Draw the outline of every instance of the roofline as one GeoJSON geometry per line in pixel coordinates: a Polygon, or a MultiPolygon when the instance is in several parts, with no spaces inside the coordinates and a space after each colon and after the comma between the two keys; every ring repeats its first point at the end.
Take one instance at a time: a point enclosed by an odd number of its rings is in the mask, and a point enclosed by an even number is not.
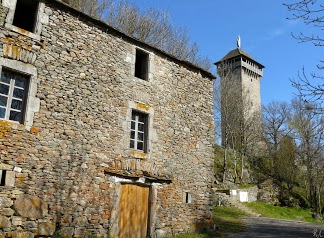
{"type": "MultiPolygon", "coordinates": [[[[210,72],[190,62],[183,60],[180,59],[168,53],[149,44],[139,40],[122,32],[115,28],[100,20],[90,16],[87,14],[78,10],[63,2],[58,0],[51,0],[50,3],[53,3],[58,5],[65,10],[71,11],[72,13],[77,14],[82,17],[92,22],[96,25],[100,27],[105,28],[107,33],[110,31],[111,32],[119,35],[129,41],[133,42],[137,45],[144,45],[144,46],[160,53],[169,58],[170,58],[180,64],[182,64],[195,70],[199,72],[204,76],[210,78],[211,80],[216,78],[217,77],[210,72]]],[[[39,1],[45,1],[43,0],[36,0],[39,1]]],[[[48,2],[50,1],[46,0],[44,0],[48,2]]]]}
{"type": "MultiPolygon", "coordinates": [[[[255,63],[256,64],[260,66],[262,67],[260,68],[267,68],[265,66],[249,57],[243,56],[245,55],[239,55],[242,57],[248,58],[249,59],[255,63]]],[[[221,60],[217,62],[214,63],[215,66],[216,64],[216,66],[221,63],[224,62],[225,62],[233,58],[236,58],[234,57],[224,60],[221,60]]]]}
{"type": "MultiPolygon", "coordinates": [[[[225,62],[233,58],[239,57],[238,56],[247,58],[254,62],[256,64],[260,66],[262,67],[260,68],[265,68],[265,66],[255,60],[251,57],[246,56],[248,55],[241,54],[224,60],[222,59],[214,63],[215,66],[216,64],[216,66],[220,63],[225,62]]],[[[246,54],[248,53],[243,52],[246,54]]]]}

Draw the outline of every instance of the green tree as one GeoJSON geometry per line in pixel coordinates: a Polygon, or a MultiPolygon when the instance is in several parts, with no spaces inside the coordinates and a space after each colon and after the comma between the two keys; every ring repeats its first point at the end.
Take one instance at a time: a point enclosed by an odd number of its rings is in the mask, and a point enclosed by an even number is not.
{"type": "Polygon", "coordinates": [[[297,165],[297,148],[294,139],[290,136],[289,135],[282,138],[279,144],[279,148],[276,156],[274,162],[274,176],[281,181],[286,183],[290,192],[292,192],[293,187],[298,183],[297,179],[299,174],[299,169],[297,165]]]}

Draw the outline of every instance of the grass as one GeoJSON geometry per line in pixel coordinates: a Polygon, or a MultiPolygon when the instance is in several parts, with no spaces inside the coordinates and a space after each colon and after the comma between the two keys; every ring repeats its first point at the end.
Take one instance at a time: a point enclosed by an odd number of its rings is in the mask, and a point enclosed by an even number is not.
{"type": "Polygon", "coordinates": [[[169,236],[165,238],[203,238],[214,237],[212,236],[208,236],[208,234],[179,234],[181,235],[171,236],[173,237],[169,236]]]}
{"type": "Polygon", "coordinates": [[[239,189],[245,189],[250,188],[256,186],[256,184],[241,184],[240,186],[239,184],[239,189]]]}
{"type": "MultiPolygon", "coordinates": [[[[238,209],[231,207],[220,206],[214,208],[214,222],[217,226],[218,230],[212,233],[206,233],[184,234],[177,235],[169,238],[203,238],[220,237],[224,237],[229,234],[243,232],[246,230],[246,224],[239,218],[242,216],[248,216],[248,214],[238,209]]],[[[246,206],[265,217],[281,219],[292,220],[296,220],[309,222],[318,223],[311,215],[311,211],[300,208],[281,207],[267,204],[260,202],[252,202],[250,203],[245,203],[246,206]]]]}
{"type": "Polygon", "coordinates": [[[307,222],[320,223],[314,219],[311,214],[311,212],[312,211],[300,208],[281,207],[263,203],[261,202],[252,202],[250,203],[246,203],[245,205],[251,209],[265,217],[281,219],[292,220],[306,221],[307,222]]]}
{"type": "Polygon", "coordinates": [[[246,225],[240,218],[240,216],[246,216],[248,215],[244,212],[240,210],[233,207],[218,206],[214,208],[214,223],[215,223],[217,227],[217,231],[212,232],[208,232],[184,234],[173,236],[165,237],[168,238],[205,238],[224,237],[228,234],[236,233],[245,231],[246,229],[246,225]]]}
{"type": "Polygon", "coordinates": [[[240,218],[240,216],[248,216],[248,214],[236,208],[232,207],[227,207],[221,206],[219,207],[215,207],[214,212],[214,221],[218,228],[220,233],[235,233],[242,232],[246,230],[246,225],[240,218]]]}

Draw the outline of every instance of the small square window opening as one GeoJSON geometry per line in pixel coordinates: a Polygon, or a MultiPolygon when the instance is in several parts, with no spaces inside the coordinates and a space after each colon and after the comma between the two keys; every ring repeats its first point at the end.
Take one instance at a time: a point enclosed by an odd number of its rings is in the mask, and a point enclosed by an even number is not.
{"type": "Polygon", "coordinates": [[[147,133],[148,135],[147,128],[147,121],[148,115],[146,114],[135,111],[132,111],[131,125],[130,138],[130,148],[137,150],[144,151],[142,152],[147,152],[147,133]]]}
{"type": "Polygon", "coordinates": [[[145,80],[148,80],[149,64],[149,54],[145,52],[138,49],[136,49],[135,67],[135,77],[145,80]]]}
{"type": "Polygon", "coordinates": [[[38,3],[37,1],[31,0],[17,0],[15,12],[13,20],[13,25],[28,31],[30,32],[34,32],[37,19],[38,3]]]}
{"type": "Polygon", "coordinates": [[[3,68],[1,73],[0,84],[0,119],[3,119],[11,121],[15,121],[23,124],[24,118],[24,113],[26,105],[28,82],[29,81],[28,76],[23,75],[3,68]]]}
{"type": "Polygon", "coordinates": [[[6,178],[6,170],[0,170],[0,186],[5,186],[6,178]]]}

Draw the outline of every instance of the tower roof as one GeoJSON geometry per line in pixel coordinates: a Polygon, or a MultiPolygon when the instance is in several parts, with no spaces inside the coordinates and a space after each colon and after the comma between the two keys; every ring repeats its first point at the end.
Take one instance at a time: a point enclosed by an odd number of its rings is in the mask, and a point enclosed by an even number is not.
{"type": "Polygon", "coordinates": [[[245,52],[240,48],[237,48],[231,51],[227,54],[219,61],[215,63],[216,65],[224,61],[228,61],[227,60],[241,56],[242,56],[249,59],[262,68],[265,68],[265,66],[264,66],[255,60],[248,54],[245,52]]]}

